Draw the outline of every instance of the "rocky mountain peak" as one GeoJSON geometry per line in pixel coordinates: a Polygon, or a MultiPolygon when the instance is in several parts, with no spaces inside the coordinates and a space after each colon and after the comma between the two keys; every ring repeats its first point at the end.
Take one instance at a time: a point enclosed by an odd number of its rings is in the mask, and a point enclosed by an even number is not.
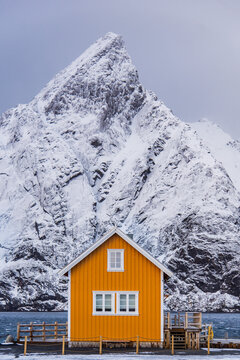
{"type": "Polygon", "coordinates": [[[66,283],[57,277],[57,270],[75,257],[98,238],[115,223],[125,232],[134,234],[134,240],[172,269],[177,274],[170,288],[169,306],[173,309],[190,310],[239,310],[239,273],[240,253],[239,194],[223,164],[190,126],[177,119],[167,107],[141,85],[137,72],[119,35],[109,33],[94,44],[69,66],[57,75],[29,104],[21,105],[2,114],[0,124],[0,263],[0,310],[47,310],[58,309],[66,300],[66,283]]]}
{"type": "Polygon", "coordinates": [[[89,110],[98,117],[100,124],[100,128],[105,129],[109,124],[114,116],[120,116],[122,121],[129,121],[142,104],[145,97],[145,93],[139,81],[137,71],[133,65],[124,45],[122,37],[113,33],[108,33],[94,44],[70,65],[58,74],[54,78],[33,101],[44,111],[46,117],[51,121],[65,114],[74,112],[78,113],[83,112],[86,114],[89,110]]]}

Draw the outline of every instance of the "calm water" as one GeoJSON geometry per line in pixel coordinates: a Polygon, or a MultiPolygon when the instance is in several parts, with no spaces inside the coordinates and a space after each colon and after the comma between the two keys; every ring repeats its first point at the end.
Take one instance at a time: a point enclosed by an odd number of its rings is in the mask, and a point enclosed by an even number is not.
{"type": "MultiPolygon", "coordinates": [[[[0,312],[0,339],[1,343],[5,339],[8,334],[12,334],[16,338],[17,323],[40,323],[44,321],[50,323],[54,323],[55,321],[62,322],[67,322],[67,312],[0,312]]],[[[213,323],[214,333],[214,337],[219,338],[224,338],[225,332],[229,332],[228,333],[229,338],[236,338],[240,339],[240,313],[231,314],[223,313],[203,313],[203,323],[213,323]]]]}

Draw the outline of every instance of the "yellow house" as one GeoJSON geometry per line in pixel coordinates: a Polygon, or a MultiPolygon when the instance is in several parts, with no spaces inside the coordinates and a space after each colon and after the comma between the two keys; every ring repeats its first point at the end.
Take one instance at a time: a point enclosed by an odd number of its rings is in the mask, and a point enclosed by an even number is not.
{"type": "Polygon", "coordinates": [[[146,346],[153,342],[161,347],[164,340],[164,315],[163,311],[164,289],[164,280],[172,276],[172,272],[163,265],[142,248],[127,235],[117,228],[114,228],[95,243],[88,249],[59,272],[59,274],[68,276],[69,280],[68,309],[68,339],[70,346],[81,346],[87,342],[89,346],[94,345],[99,341],[101,336],[103,340],[116,341],[136,341],[137,336],[141,344],[146,346]]]}

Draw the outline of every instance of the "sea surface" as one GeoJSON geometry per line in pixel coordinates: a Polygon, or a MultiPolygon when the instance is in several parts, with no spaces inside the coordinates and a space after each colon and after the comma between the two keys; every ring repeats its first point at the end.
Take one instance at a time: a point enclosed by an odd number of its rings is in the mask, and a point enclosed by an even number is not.
{"type": "MultiPolygon", "coordinates": [[[[3,342],[8,334],[12,334],[16,340],[17,326],[18,322],[22,324],[27,324],[31,322],[36,323],[40,323],[45,322],[50,323],[54,323],[55,321],[63,323],[67,321],[67,312],[0,312],[0,342],[3,342]]],[[[207,324],[211,323],[213,324],[214,336],[216,338],[224,338],[227,331],[228,335],[228,338],[240,339],[240,313],[203,313],[202,318],[202,322],[207,324]]]]}

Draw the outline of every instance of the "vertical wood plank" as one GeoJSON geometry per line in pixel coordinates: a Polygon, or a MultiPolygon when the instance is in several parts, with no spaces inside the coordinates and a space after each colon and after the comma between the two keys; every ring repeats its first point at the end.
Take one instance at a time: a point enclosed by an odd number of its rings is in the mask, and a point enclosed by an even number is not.
{"type": "Polygon", "coordinates": [[[185,328],[188,328],[188,314],[186,311],[185,316],[185,328]]]}
{"type": "Polygon", "coordinates": [[[26,356],[27,350],[27,336],[25,336],[24,347],[24,356],[26,356]]]}
{"type": "Polygon", "coordinates": [[[99,353],[101,356],[102,352],[102,336],[100,336],[99,349],[99,353]]]}
{"type": "Polygon", "coordinates": [[[200,333],[199,332],[195,335],[197,335],[197,350],[200,350],[200,333]]]}
{"type": "Polygon", "coordinates": [[[136,345],[136,354],[140,353],[139,352],[139,336],[137,336],[136,345]]]}
{"type": "Polygon", "coordinates": [[[45,322],[43,322],[43,328],[42,332],[43,336],[43,341],[47,340],[46,339],[46,335],[45,326],[45,322]]]}
{"type": "Polygon", "coordinates": [[[58,331],[58,325],[57,321],[55,321],[54,326],[54,338],[57,339],[58,331]]]}
{"type": "Polygon", "coordinates": [[[210,355],[210,325],[208,328],[208,355],[210,355]]]}
{"type": "Polygon", "coordinates": [[[33,324],[31,321],[30,326],[30,341],[33,341],[33,324]]]}
{"type": "Polygon", "coordinates": [[[20,340],[20,323],[18,323],[17,326],[17,342],[21,341],[20,340]]]}
{"type": "Polygon", "coordinates": [[[62,355],[66,354],[65,353],[65,337],[63,334],[62,348],[62,355]]]}
{"type": "Polygon", "coordinates": [[[172,343],[171,354],[174,355],[174,337],[172,334],[172,343]]]}

